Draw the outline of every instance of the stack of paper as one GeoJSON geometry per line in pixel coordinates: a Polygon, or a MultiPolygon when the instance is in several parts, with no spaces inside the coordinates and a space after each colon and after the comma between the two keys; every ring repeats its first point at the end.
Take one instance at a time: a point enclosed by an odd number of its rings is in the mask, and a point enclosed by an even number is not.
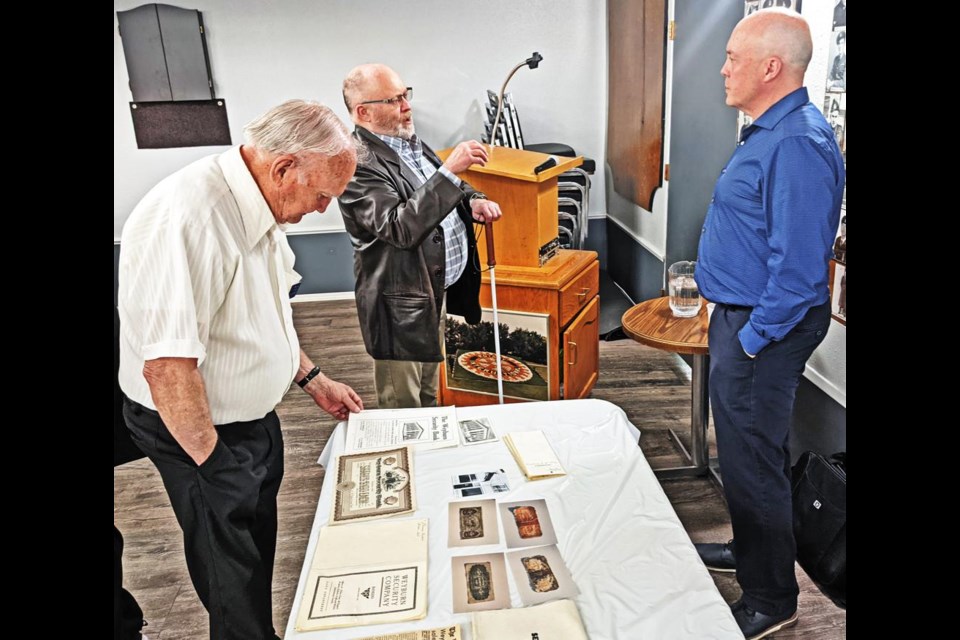
{"type": "Polygon", "coordinates": [[[572,600],[567,599],[552,602],[533,607],[477,612],[473,614],[473,640],[528,640],[532,638],[574,640],[589,640],[576,606],[572,600]]]}
{"type": "Polygon", "coordinates": [[[527,478],[533,480],[566,475],[565,471],[542,431],[530,431],[509,433],[503,436],[503,440],[527,478]]]}
{"type": "Polygon", "coordinates": [[[346,526],[323,527],[320,532],[297,617],[297,631],[306,631],[358,625],[381,624],[419,619],[427,615],[427,598],[428,520],[409,519],[377,524],[354,524],[346,526]]]}

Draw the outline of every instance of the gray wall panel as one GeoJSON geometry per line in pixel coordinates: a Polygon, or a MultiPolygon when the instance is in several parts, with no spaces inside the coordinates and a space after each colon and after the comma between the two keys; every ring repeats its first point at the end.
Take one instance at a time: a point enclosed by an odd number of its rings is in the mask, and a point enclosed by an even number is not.
{"type": "Polygon", "coordinates": [[[584,249],[597,251],[601,270],[608,270],[607,225],[607,218],[602,218],[588,219],[588,236],[584,245],[584,249]]]}
{"type": "Polygon", "coordinates": [[[719,72],[725,60],[726,43],[735,25],[743,17],[743,4],[739,2],[714,2],[707,0],[677,0],[675,10],[677,33],[674,48],[673,88],[671,114],[670,177],[667,228],[667,265],[679,260],[693,260],[697,254],[700,233],[715,182],[721,169],[734,150],[736,139],[736,110],[726,106],[723,79],[719,72]]]}
{"type": "Polygon", "coordinates": [[[640,245],[616,223],[607,222],[607,250],[608,260],[607,269],[612,279],[636,302],[660,296],[662,281],[663,263],[640,245]]]}
{"type": "Polygon", "coordinates": [[[304,277],[298,294],[318,293],[350,292],[354,290],[355,280],[353,274],[353,251],[347,232],[289,235],[288,240],[296,256],[295,270],[304,277]]]}

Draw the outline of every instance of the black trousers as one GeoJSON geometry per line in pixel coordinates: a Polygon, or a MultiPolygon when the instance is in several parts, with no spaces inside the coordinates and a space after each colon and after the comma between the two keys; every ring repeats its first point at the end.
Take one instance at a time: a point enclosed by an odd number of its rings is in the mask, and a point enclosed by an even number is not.
{"type": "Polygon", "coordinates": [[[136,444],[153,462],[160,473],[183,534],[185,556],[191,579],[199,597],[209,614],[211,640],[273,640],[277,637],[273,627],[271,590],[277,531],[277,495],[283,475],[283,441],[277,414],[272,411],[261,419],[216,426],[219,437],[213,452],[202,465],[196,465],[175,440],[156,412],[125,398],[123,410],[126,423],[136,444]]]}
{"type": "Polygon", "coordinates": [[[119,530],[114,525],[114,640],[141,640],[141,635],[140,631],[144,625],[143,613],[135,598],[122,585],[122,567],[123,537],[119,530]]]}
{"type": "Polygon", "coordinates": [[[769,615],[789,614],[796,609],[798,591],[794,567],[796,547],[793,535],[790,471],[789,433],[795,393],[808,358],[825,337],[830,321],[830,309],[828,303],[810,309],[798,325],[780,341],[771,343],[752,360],[744,353],[737,334],[749,318],[750,309],[717,304],[709,325],[710,372],[709,377],[710,397],[716,430],[720,470],[733,528],[738,581],[743,591],[743,601],[753,609],[769,615]]]}

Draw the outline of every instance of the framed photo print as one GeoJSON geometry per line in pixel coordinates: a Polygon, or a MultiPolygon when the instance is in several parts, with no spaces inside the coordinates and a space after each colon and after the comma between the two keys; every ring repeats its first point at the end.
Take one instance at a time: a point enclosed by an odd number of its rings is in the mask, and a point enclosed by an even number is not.
{"type": "MultiPolygon", "coordinates": [[[[524,400],[549,400],[550,358],[548,347],[549,315],[498,310],[503,388],[504,396],[524,400]]],[[[497,364],[495,352],[492,309],[482,309],[481,323],[468,325],[462,316],[447,314],[445,330],[445,367],[447,388],[497,396],[497,364]]]]}

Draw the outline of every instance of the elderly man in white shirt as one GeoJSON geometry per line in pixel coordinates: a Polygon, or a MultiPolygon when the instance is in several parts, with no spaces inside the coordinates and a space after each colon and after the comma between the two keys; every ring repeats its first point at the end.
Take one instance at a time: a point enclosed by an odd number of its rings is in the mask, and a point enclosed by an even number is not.
{"type": "Polygon", "coordinates": [[[318,103],[295,100],[279,105],[245,127],[246,144],[197,161],[160,182],[141,200],[124,227],[121,243],[118,304],[121,321],[121,358],[119,381],[125,395],[124,418],[135,441],[158,467],[183,532],[187,565],[196,590],[210,616],[211,639],[273,639],[271,587],[277,528],[276,498],[283,473],[283,440],[275,408],[294,379],[324,410],[340,420],[364,407],[355,390],[324,375],[301,349],[293,326],[290,298],[301,277],[293,270],[294,257],[282,228],[315,211],[323,212],[345,189],[363,152],[335,113],[318,103]]]}

